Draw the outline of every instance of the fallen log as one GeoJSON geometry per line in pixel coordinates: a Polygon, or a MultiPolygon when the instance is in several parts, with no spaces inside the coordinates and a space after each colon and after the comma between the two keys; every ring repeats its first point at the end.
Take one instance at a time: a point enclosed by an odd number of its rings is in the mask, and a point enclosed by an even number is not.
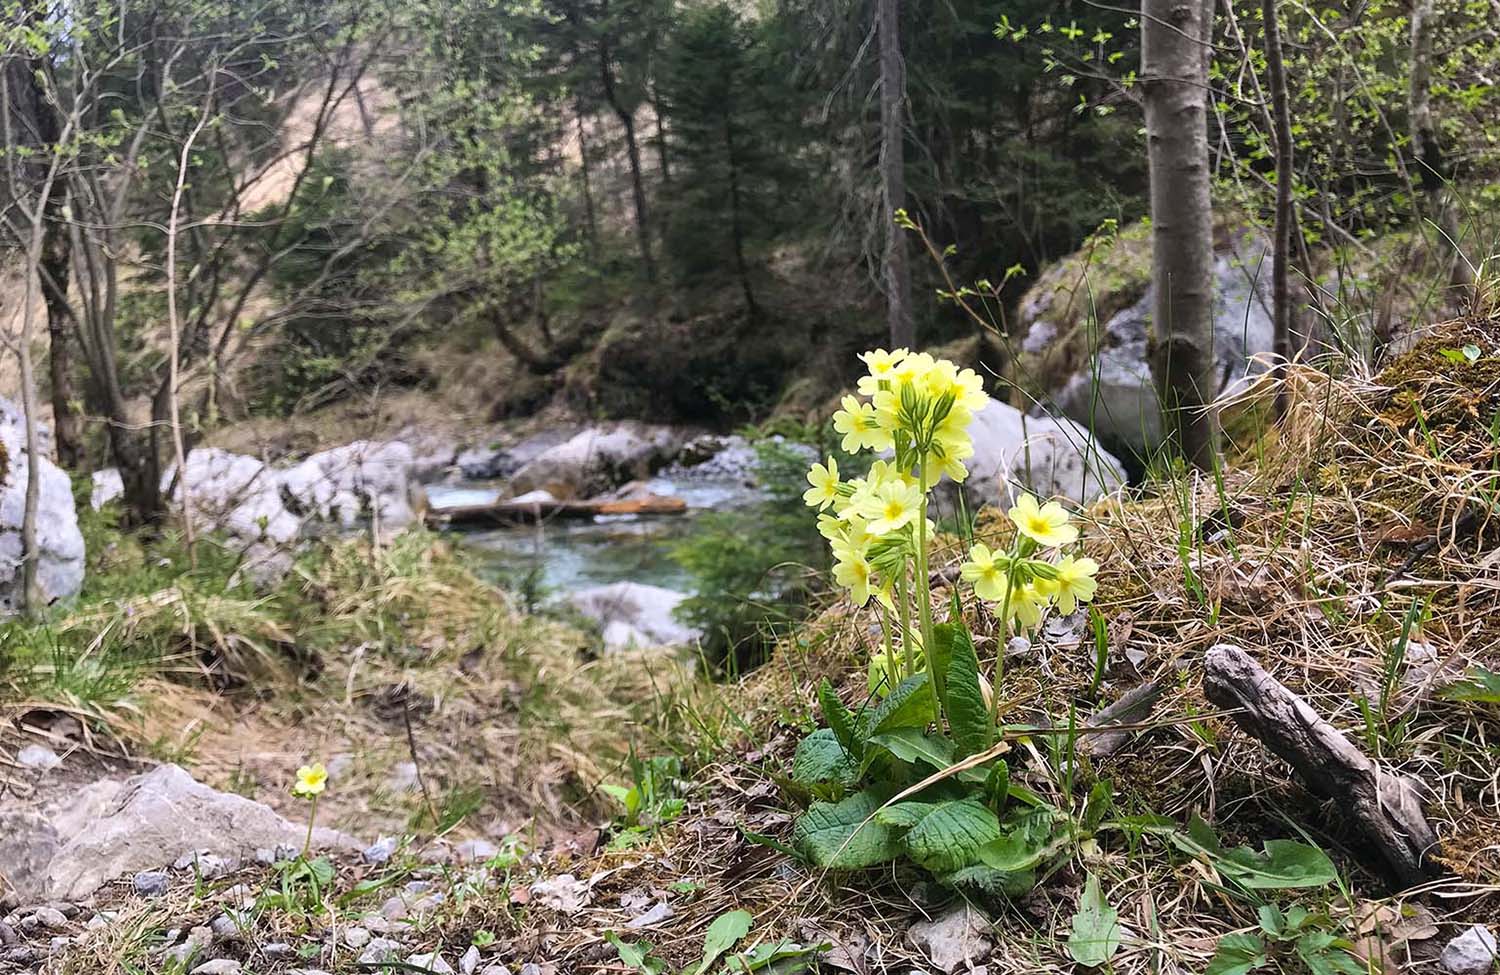
{"type": "MultiPolygon", "coordinates": [[[[1161,681],[1151,681],[1127,692],[1116,701],[1094,713],[1085,720],[1084,727],[1092,729],[1106,729],[1115,724],[1131,724],[1145,720],[1167,687],[1161,681]]],[[[1091,758],[1103,758],[1113,754],[1128,741],[1135,729],[1103,730],[1099,733],[1086,736],[1079,749],[1091,758]]]]}
{"type": "Polygon", "coordinates": [[[1208,650],[1205,663],[1204,691],[1209,701],[1224,709],[1237,709],[1234,717],[1239,726],[1292,766],[1312,793],[1336,803],[1340,811],[1351,817],[1382,854],[1396,877],[1409,886],[1424,882],[1437,871],[1428,853],[1436,849],[1437,839],[1423,812],[1420,785],[1413,779],[1383,771],[1305,701],[1281,684],[1240,648],[1221,643],[1208,650]]]}
{"type": "Polygon", "coordinates": [[[494,503],[429,510],[427,516],[428,524],[434,526],[533,523],[554,518],[581,519],[604,515],[673,515],[686,513],[687,505],[684,499],[652,495],[643,497],[615,500],[498,501],[494,503]]]}

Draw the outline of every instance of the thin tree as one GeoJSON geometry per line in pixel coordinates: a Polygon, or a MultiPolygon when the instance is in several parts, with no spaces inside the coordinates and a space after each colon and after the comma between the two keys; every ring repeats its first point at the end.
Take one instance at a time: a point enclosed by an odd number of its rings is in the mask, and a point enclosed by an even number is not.
{"type": "Polygon", "coordinates": [[[641,155],[634,117],[634,105],[626,105],[617,83],[611,37],[617,25],[611,17],[608,0],[601,0],[601,23],[598,28],[597,53],[600,83],[606,101],[615,113],[623,128],[631,179],[631,187],[637,240],[645,276],[649,282],[655,282],[658,276],[652,250],[652,236],[643,176],[641,155]]]}
{"type": "Polygon", "coordinates": [[[1142,84],[1146,127],[1153,254],[1152,267],[1154,348],[1152,366],[1169,444],[1191,463],[1204,469],[1215,463],[1216,421],[1210,406],[1216,390],[1212,322],[1213,249],[1207,116],[1207,55],[1211,34],[1211,5],[1170,0],[1142,0],[1142,84]]]}
{"type": "Polygon", "coordinates": [[[1433,0],[1414,0],[1410,20],[1411,63],[1408,93],[1408,104],[1412,150],[1426,200],[1427,218],[1435,224],[1442,239],[1437,248],[1447,254],[1449,281],[1457,288],[1474,284],[1473,272],[1459,245],[1460,228],[1457,211],[1450,198],[1448,187],[1451,177],[1451,169],[1438,138],[1431,105],[1433,28],[1434,9],[1433,0]]]}
{"type": "MultiPolygon", "coordinates": [[[[1267,63],[1267,76],[1271,94],[1275,150],[1276,188],[1272,260],[1273,333],[1274,375],[1283,380],[1292,355],[1291,328],[1292,313],[1289,276],[1292,239],[1296,220],[1293,205],[1294,160],[1289,100],[1276,0],[1262,0],[1263,25],[1267,63]]],[[[1277,417],[1285,416],[1289,403],[1289,393],[1284,381],[1277,383],[1274,406],[1277,417]]]]}
{"type": "Polygon", "coordinates": [[[896,224],[895,215],[906,208],[904,145],[904,67],[899,34],[900,0],[877,0],[877,28],[879,43],[880,109],[880,165],[882,184],[883,222],[885,226],[884,280],[886,289],[888,328],[892,347],[912,347],[915,343],[915,330],[911,301],[910,269],[905,232],[896,224]]]}

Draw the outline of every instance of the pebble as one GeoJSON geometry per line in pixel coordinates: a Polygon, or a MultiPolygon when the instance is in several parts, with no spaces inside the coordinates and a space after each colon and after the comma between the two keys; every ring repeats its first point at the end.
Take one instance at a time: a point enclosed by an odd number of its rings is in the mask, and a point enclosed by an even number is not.
{"type": "Polygon", "coordinates": [[[483,970],[479,975],[512,975],[511,971],[508,967],[501,963],[492,963],[483,970]]]}
{"type": "Polygon", "coordinates": [[[454,969],[436,952],[413,954],[407,957],[405,963],[419,970],[424,970],[435,975],[455,975],[454,969]]]}
{"type": "Polygon", "coordinates": [[[192,975],[240,975],[243,967],[239,961],[232,959],[215,959],[199,965],[192,969],[192,975]]]}
{"type": "Polygon", "coordinates": [[[143,871],[134,875],[132,885],[135,892],[141,896],[152,897],[160,896],[166,892],[169,882],[169,876],[163,871],[143,871]]]}
{"type": "Polygon", "coordinates": [[[374,938],[360,955],[358,961],[360,965],[374,965],[393,960],[399,952],[401,947],[397,942],[387,938],[374,938]]]}
{"type": "Polygon", "coordinates": [[[255,860],[262,865],[270,866],[294,860],[300,853],[300,848],[290,844],[281,844],[273,848],[258,848],[255,852],[255,860]]]}
{"type": "Polygon", "coordinates": [[[242,931],[241,919],[226,913],[215,917],[210,924],[210,928],[216,938],[222,940],[238,938],[242,931]]]}
{"type": "Polygon", "coordinates": [[[20,965],[28,965],[35,959],[35,952],[29,947],[22,945],[18,945],[6,949],[0,953],[0,960],[20,965]]]}
{"type": "Polygon", "coordinates": [[[18,937],[14,929],[6,923],[0,922],[0,947],[8,947],[17,943],[18,937]]]}
{"type": "Polygon", "coordinates": [[[70,946],[72,942],[71,938],[61,936],[52,938],[49,944],[49,953],[55,955],[60,954],[70,946]]]}
{"type": "Polygon", "coordinates": [[[472,862],[477,861],[486,861],[499,854],[499,846],[485,839],[470,839],[459,843],[454,850],[461,860],[472,862]]]}
{"type": "Polygon", "coordinates": [[[53,931],[62,930],[66,928],[68,924],[67,918],[61,911],[51,907],[38,907],[30,914],[28,919],[23,919],[22,924],[24,928],[27,920],[33,920],[34,924],[53,931]]]}
{"type": "Polygon", "coordinates": [[[388,933],[391,929],[391,924],[383,915],[376,913],[372,913],[364,916],[361,920],[360,924],[371,932],[377,934],[383,934],[388,933]]]}
{"type": "Polygon", "coordinates": [[[479,951],[476,946],[471,945],[460,958],[458,967],[460,975],[474,975],[479,965],[481,959],[479,951]]]}
{"type": "Polygon", "coordinates": [[[357,926],[346,929],[343,934],[343,942],[348,948],[356,950],[364,948],[371,941],[371,934],[366,928],[357,926]]]}
{"type": "Polygon", "coordinates": [[[389,861],[395,852],[399,844],[397,839],[390,837],[380,837],[372,844],[363,850],[361,856],[366,863],[373,864],[383,864],[389,861]]]}
{"type": "Polygon", "coordinates": [[[1488,975],[1494,968],[1497,958],[1497,940],[1487,926],[1475,924],[1450,941],[1443,950],[1440,959],[1441,968],[1450,975],[1488,975]]]}
{"type": "Polygon", "coordinates": [[[51,748],[37,744],[32,744],[24,747],[16,754],[15,759],[21,766],[32,769],[44,771],[53,769],[60,765],[62,760],[51,748]]]}
{"type": "Polygon", "coordinates": [[[290,960],[296,956],[296,950],[292,945],[282,942],[272,942],[262,946],[261,951],[262,955],[269,960],[276,961],[290,960]]]}

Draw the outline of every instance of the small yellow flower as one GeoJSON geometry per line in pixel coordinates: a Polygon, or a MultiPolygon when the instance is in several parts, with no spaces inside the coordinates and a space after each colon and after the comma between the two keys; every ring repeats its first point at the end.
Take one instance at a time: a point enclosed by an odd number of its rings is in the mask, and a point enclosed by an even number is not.
{"type": "Polygon", "coordinates": [[[876,451],[883,451],[892,448],[892,437],[890,431],[882,427],[875,409],[871,404],[859,402],[855,397],[845,395],[841,401],[842,409],[834,413],[833,420],[835,431],[843,435],[841,446],[846,453],[855,453],[867,447],[876,451]]]}
{"type": "Polygon", "coordinates": [[[862,606],[867,603],[874,589],[874,575],[872,567],[866,559],[857,555],[837,561],[834,567],[834,579],[837,584],[850,590],[851,596],[857,606],[862,606]]]}
{"type": "Polygon", "coordinates": [[[1078,529],[1070,524],[1067,513],[1055,500],[1039,506],[1037,499],[1029,494],[1023,494],[1007,514],[1020,532],[1043,546],[1054,547],[1070,544],[1078,538],[1078,529]]]}
{"type": "Polygon", "coordinates": [[[1067,555],[1056,565],[1057,577],[1051,584],[1059,612],[1070,615],[1075,609],[1077,603],[1086,603],[1092,600],[1097,588],[1097,582],[1094,577],[1098,569],[1098,564],[1088,557],[1076,558],[1067,555]]]}
{"type": "Polygon", "coordinates": [[[923,493],[920,488],[901,479],[891,479],[877,487],[872,495],[865,499],[857,514],[869,521],[868,530],[873,536],[882,537],[903,529],[918,516],[923,498],[923,493]]]}
{"type": "Polygon", "coordinates": [[[1040,625],[1042,612],[1047,603],[1047,597],[1032,584],[1017,587],[1011,595],[1009,608],[1011,617],[1022,628],[1030,629],[1040,625]]]}
{"type": "Polygon", "coordinates": [[[877,380],[887,380],[892,378],[895,368],[910,354],[906,348],[900,348],[889,352],[879,349],[864,353],[859,356],[868,368],[870,378],[877,380]]]}
{"type": "Polygon", "coordinates": [[[291,790],[294,796],[305,799],[313,799],[325,792],[328,776],[328,772],[322,763],[315,763],[310,766],[302,766],[297,771],[297,779],[291,790]]]}
{"type": "Polygon", "coordinates": [[[993,602],[1003,601],[1006,589],[1010,582],[1008,558],[998,557],[986,544],[978,543],[972,547],[969,560],[960,566],[960,577],[973,584],[976,594],[982,599],[993,602]]]}
{"type": "Polygon", "coordinates": [[[839,499],[839,490],[838,468],[835,458],[829,457],[826,466],[822,464],[814,464],[806,476],[811,487],[802,495],[807,506],[826,509],[839,499]]]}

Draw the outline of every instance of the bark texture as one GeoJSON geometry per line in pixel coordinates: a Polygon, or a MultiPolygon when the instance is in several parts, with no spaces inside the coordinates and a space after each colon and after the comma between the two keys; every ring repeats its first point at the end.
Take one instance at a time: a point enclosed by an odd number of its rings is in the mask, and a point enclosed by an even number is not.
{"type": "Polygon", "coordinates": [[[1153,249],[1153,372],[1164,413],[1164,426],[1174,447],[1190,462],[1200,467],[1211,466],[1215,450],[1216,418],[1210,408],[1216,390],[1212,322],[1213,251],[1207,118],[1207,53],[1211,21],[1209,5],[1178,0],[1142,0],[1142,79],[1147,137],[1153,249]]]}
{"type": "Polygon", "coordinates": [[[1411,779],[1383,771],[1306,702],[1282,685],[1240,648],[1221,643],[1208,650],[1203,688],[1208,699],[1218,707],[1238,709],[1234,717],[1239,726],[1292,766],[1311,792],[1336,803],[1339,810],[1354,821],[1385,859],[1393,876],[1406,885],[1420,884],[1437,872],[1428,855],[1438,842],[1423,810],[1418,784],[1411,779]]]}
{"type": "MultiPolygon", "coordinates": [[[[1276,192],[1272,261],[1273,333],[1273,352],[1276,358],[1275,375],[1284,380],[1286,364],[1292,359],[1292,313],[1289,277],[1291,246],[1295,217],[1293,206],[1294,159],[1289,101],[1276,0],[1262,0],[1268,80],[1271,91],[1275,146],[1276,192]]],[[[1275,408],[1278,417],[1285,415],[1288,407],[1288,392],[1283,381],[1277,388],[1275,408]]]]}
{"type": "Polygon", "coordinates": [[[879,44],[881,129],[880,160],[885,238],[884,272],[891,346],[911,348],[915,345],[915,331],[911,300],[910,266],[905,232],[893,222],[893,215],[906,207],[903,131],[905,77],[899,32],[900,0],[877,0],[877,28],[879,44]]]}

